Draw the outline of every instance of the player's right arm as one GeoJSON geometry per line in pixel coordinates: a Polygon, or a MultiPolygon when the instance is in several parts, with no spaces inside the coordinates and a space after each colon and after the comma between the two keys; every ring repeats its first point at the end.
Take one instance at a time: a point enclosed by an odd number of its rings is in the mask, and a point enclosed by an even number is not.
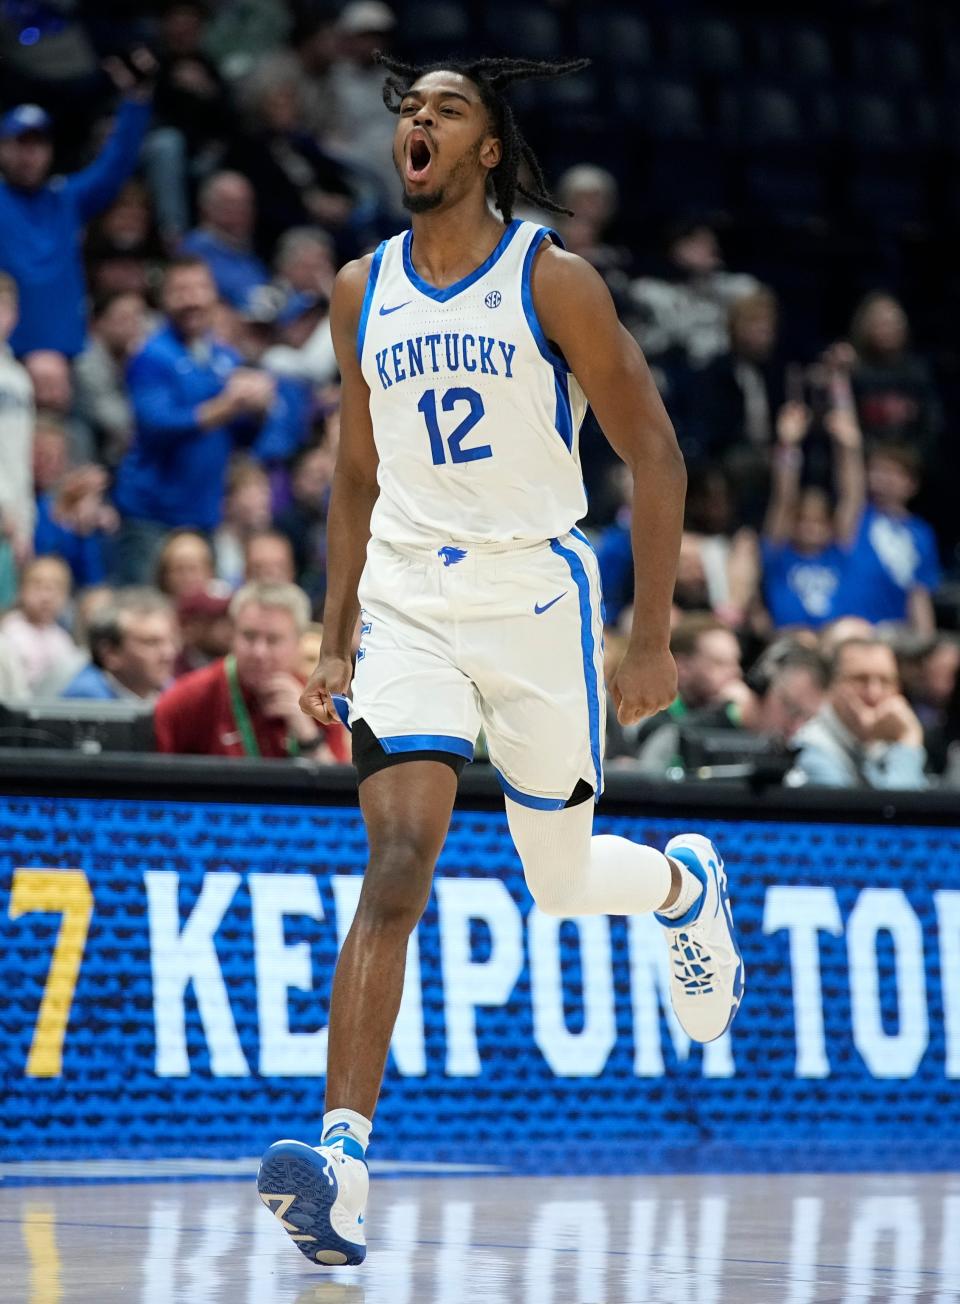
{"type": "Polygon", "coordinates": [[[341,377],[340,440],[327,523],[327,559],[328,581],[323,619],[324,631],[318,665],[301,695],[301,708],[323,724],[337,720],[330,694],[347,692],[352,675],[351,646],[359,610],[357,591],[370,535],[370,517],[379,491],[377,480],[378,461],[371,422],[368,387],[363,377],[357,353],[357,340],[361,311],[372,259],[368,256],[346,265],[337,276],[331,303],[331,331],[341,377]]]}

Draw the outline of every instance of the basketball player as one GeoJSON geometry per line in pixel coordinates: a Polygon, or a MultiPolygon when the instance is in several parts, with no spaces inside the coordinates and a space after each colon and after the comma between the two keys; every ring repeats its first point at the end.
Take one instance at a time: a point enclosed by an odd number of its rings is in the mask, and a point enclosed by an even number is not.
{"type": "Polygon", "coordinates": [[[720,854],[696,833],[674,837],[662,853],[618,836],[592,836],[593,806],[601,791],[604,716],[599,579],[595,556],[576,523],[587,511],[576,440],[588,401],[609,441],[634,473],[635,610],[633,635],[612,687],[620,721],[630,724],[667,706],[676,696],[676,670],[668,649],[670,609],[681,533],[686,474],[671,426],[637,345],[619,323],[604,282],[586,262],[565,253],[553,232],[512,217],[517,193],[555,213],[539,168],[501,92],[511,80],[578,70],[582,62],[548,65],[507,59],[421,69],[382,59],[389,71],[384,99],[399,118],[393,151],[413,229],[339,272],[332,304],[332,330],[342,376],[342,433],[329,517],[329,583],[320,660],[301,703],[319,722],[333,721],[351,682],[351,639],[359,613],[362,632],[350,709],[359,798],[371,849],[357,914],[337,965],[330,1009],[326,1109],[320,1146],[278,1141],[263,1156],[258,1181],[261,1197],[312,1263],[359,1264],[365,1256],[366,1146],[401,995],[408,938],[424,910],[460,776],[482,724],[528,886],[539,908],[555,916],[657,912],[670,950],[673,1006],[688,1035],[703,1043],[722,1035],[739,1006],[744,984],[720,854]],[[517,182],[522,159],[535,181],[531,190],[517,182]]]}

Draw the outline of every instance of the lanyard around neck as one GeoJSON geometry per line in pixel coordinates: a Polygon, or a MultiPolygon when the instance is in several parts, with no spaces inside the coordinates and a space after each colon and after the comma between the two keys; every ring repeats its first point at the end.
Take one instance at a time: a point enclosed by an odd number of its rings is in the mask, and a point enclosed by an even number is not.
{"type": "MultiPolygon", "coordinates": [[[[224,664],[234,721],[241,738],[245,756],[258,758],[262,755],[249,712],[241,691],[235,657],[232,653],[225,658],[224,664]]],[[[299,754],[299,746],[296,739],[288,734],[286,738],[286,748],[288,755],[295,756],[299,754]]]]}

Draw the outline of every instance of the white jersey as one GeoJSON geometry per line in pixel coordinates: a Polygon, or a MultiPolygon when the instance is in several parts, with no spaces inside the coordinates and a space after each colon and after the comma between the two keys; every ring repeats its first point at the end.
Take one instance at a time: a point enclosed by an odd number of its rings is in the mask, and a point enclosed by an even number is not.
{"type": "Polygon", "coordinates": [[[450,542],[489,544],[545,540],[566,534],[587,511],[577,437],[587,404],[579,383],[545,337],[532,304],[531,271],[537,248],[555,234],[531,222],[511,221],[492,255],[469,275],[446,289],[437,289],[418,276],[411,257],[412,231],[385,241],[374,253],[358,330],[358,355],[369,388],[373,433],[379,457],[379,496],[371,517],[372,537],[394,544],[427,548],[450,542]]]}

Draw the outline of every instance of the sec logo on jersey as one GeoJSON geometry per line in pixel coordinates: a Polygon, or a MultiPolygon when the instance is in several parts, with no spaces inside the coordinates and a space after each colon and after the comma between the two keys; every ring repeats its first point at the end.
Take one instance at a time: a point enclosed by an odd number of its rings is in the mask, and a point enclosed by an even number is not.
{"type": "Polygon", "coordinates": [[[502,301],[502,296],[500,291],[496,290],[491,290],[485,297],[484,303],[487,307],[492,309],[498,307],[502,301]]]}

